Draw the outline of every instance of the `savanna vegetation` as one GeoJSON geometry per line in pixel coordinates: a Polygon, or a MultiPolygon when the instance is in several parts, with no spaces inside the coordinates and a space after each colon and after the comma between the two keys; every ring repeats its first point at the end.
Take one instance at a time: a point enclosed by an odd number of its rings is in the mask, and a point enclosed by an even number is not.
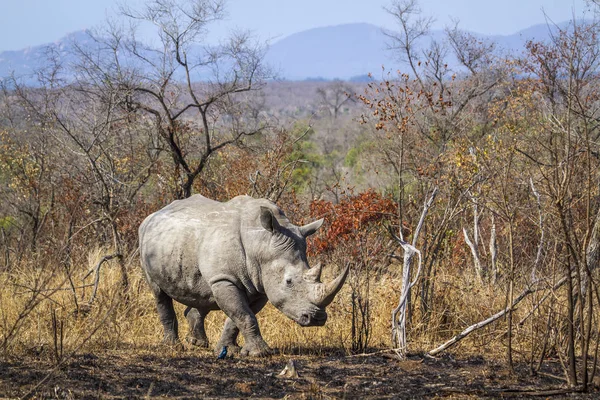
{"type": "MultiPolygon", "coordinates": [[[[18,372],[21,364],[44,370],[20,388],[3,383],[9,396],[68,397],[69,393],[47,388],[47,382],[76,359],[104,354],[153,354],[162,352],[181,368],[190,367],[194,353],[206,364],[214,355],[187,345],[187,350],[157,347],[161,334],[153,299],[142,276],[137,253],[137,227],[146,216],[174,200],[199,193],[222,202],[240,194],[273,199],[297,225],[323,217],[326,224],[308,245],[311,264],[322,262],[331,276],[349,263],[351,271],[345,286],[329,308],[330,321],[322,328],[301,328],[269,306],[259,316],[263,336],[285,356],[341,354],[341,364],[377,356],[384,370],[403,360],[449,360],[442,357],[480,357],[497,362],[512,376],[545,377],[545,387],[566,392],[594,392],[600,341],[600,192],[600,26],[596,19],[574,21],[566,28],[554,27],[550,42],[529,42],[521,54],[508,54],[456,27],[447,28],[445,40],[419,47],[431,24],[414,0],[393,2],[387,11],[397,18],[399,33],[390,35],[390,48],[410,67],[402,71],[373,71],[371,83],[279,81],[263,60],[265,47],[239,31],[219,47],[203,46],[203,32],[224,16],[224,3],[218,0],[150,1],[141,10],[122,9],[122,18],[89,35],[94,46],[76,47],[75,63],[64,64],[57,49],[49,48],[47,67],[37,72],[35,85],[24,84],[17,75],[0,80],[0,356],[8,369],[18,372]],[[145,46],[130,28],[138,24],[153,24],[159,46],[145,46]]],[[[215,344],[225,316],[213,312],[206,321],[210,341],[215,344]]],[[[313,382],[302,387],[302,394],[340,396],[342,391],[326,391],[313,382]]],[[[242,385],[228,395],[249,396],[254,389],[242,385]]],[[[145,382],[140,393],[150,395],[153,384],[145,382]]],[[[325,365],[314,370],[327,376],[325,365]]],[[[180,306],[181,326],[186,326],[180,306]]]]}

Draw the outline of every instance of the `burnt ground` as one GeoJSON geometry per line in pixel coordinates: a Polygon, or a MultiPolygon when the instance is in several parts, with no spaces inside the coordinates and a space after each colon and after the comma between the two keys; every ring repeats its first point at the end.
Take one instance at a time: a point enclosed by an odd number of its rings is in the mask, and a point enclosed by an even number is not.
{"type": "MultiPolygon", "coordinates": [[[[242,358],[218,360],[208,352],[186,351],[168,351],[158,347],[144,350],[107,350],[99,354],[81,354],[73,356],[58,366],[33,354],[22,358],[0,362],[0,398],[72,399],[126,399],[155,397],[181,399],[228,398],[283,398],[294,399],[363,398],[525,398],[533,396],[540,398],[598,398],[600,394],[595,388],[588,394],[563,392],[564,383],[559,376],[532,376],[525,365],[518,366],[516,374],[510,374],[503,362],[476,357],[460,359],[447,354],[436,359],[413,356],[404,361],[389,358],[390,354],[381,352],[369,355],[348,356],[338,350],[327,351],[317,355],[301,355],[310,353],[300,351],[300,355],[280,355],[262,359],[242,358]],[[295,360],[299,378],[285,378],[278,375],[290,360],[295,360]]],[[[559,366],[549,362],[545,369],[561,374],[559,366]]]]}

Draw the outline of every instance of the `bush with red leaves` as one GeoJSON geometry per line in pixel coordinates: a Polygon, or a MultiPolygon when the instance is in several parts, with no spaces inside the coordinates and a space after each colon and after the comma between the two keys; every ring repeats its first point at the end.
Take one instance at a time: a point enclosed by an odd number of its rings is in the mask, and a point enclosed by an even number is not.
{"type": "Polygon", "coordinates": [[[373,190],[369,190],[346,198],[337,204],[323,200],[312,201],[310,205],[310,214],[312,218],[325,218],[325,229],[321,230],[319,235],[314,238],[309,246],[309,254],[329,254],[341,244],[352,244],[363,239],[373,225],[382,226],[387,222],[393,224],[397,221],[397,206],[393,199],[387,196],[383,196],[373,190]]]}

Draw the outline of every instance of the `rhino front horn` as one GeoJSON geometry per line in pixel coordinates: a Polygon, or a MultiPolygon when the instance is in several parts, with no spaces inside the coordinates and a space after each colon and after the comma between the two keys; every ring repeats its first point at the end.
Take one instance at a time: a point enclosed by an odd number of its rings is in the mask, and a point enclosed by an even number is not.
{"type": "Polygon", "coordinates": [[[322,271],[322,265],[323,264],[319,263],[316,265],[309,269],[304,273],[304,277],[306,281],[312,282],[316,282],[316,283],[320,282],[321,273],[322,271]]]}
{"type": "Polygon", "coordinates": [[[348,274],[349,270],[349,264],[347,264],[345,269],[340,273],[337,278],[330,282],[326,284],[322,283],[318,283],[316,288],[315,304],[321,307],[325,307],[331,303],[336,295],[342,287],[348,274]]]}

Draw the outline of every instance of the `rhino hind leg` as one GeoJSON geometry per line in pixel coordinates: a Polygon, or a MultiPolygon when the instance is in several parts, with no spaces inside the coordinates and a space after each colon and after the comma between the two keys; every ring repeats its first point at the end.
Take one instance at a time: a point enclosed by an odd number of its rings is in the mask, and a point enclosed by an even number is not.
{"type": "Polygon", "coordinates": [[[173,304],[173,299],[161,290],[158,290],[155,294],[158,314],[164,330],[164,342],[167,344],[179,344],[178,331],[178,324],[173,304]]]}
{"type": "Polygon", "coordinates": [[[197,309],[198,308],[187,307],[184,313],[189,325],[190,330],[187,339],[188,342],[193,345],[206,348],[209,347],[209,342],[206,333],[204,325],[205,318],[208,313],[197,309]]]}

